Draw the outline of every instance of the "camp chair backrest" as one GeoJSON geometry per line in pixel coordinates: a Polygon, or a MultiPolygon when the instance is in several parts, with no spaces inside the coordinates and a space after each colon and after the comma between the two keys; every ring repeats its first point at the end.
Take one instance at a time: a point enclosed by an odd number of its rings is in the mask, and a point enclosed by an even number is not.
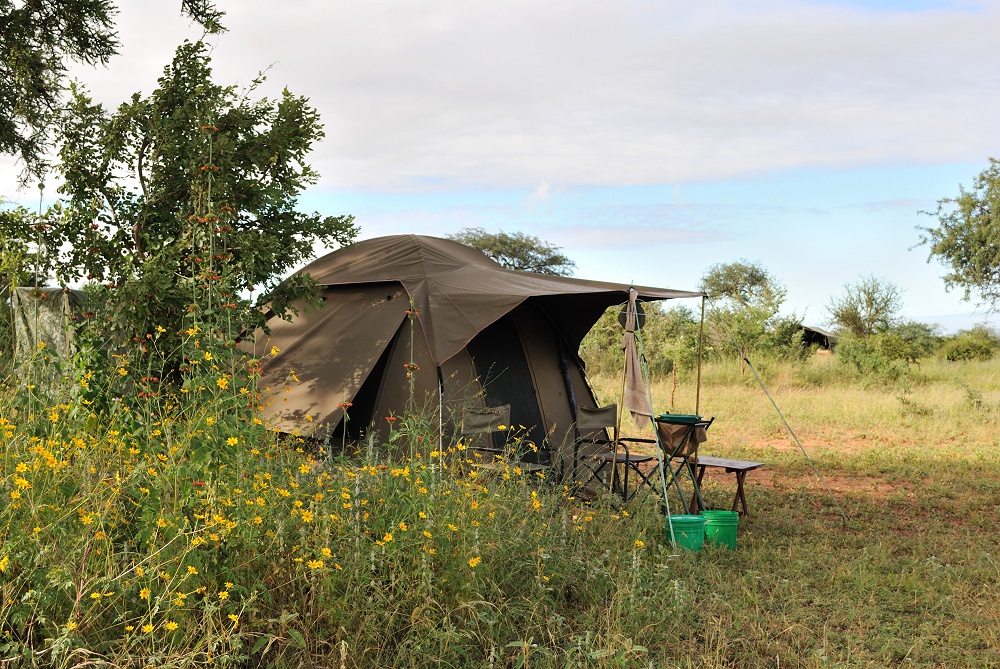
{"type": "Polygon", "coordinates": [[[496,407],[476,408],[467,408],[464,413],[462,424],[462,434],[467,435],[486,433],[496,430],[503,426],[510,426],[510,404],[496,407]]]}
{"type": "Polygon", "coordinates": [[[615,428],[617,420],[617,404],[612,404],[607,406],[598,408],[594,408],[582,406],[578,407],[577,418],[577,431],[582,434],[604,429],[611,429],[615,428]]]}

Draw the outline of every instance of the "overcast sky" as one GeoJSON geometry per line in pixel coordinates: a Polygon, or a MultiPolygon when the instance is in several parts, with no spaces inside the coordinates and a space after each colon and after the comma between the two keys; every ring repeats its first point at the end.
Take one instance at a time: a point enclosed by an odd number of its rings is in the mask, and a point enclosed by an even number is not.
{"type": "MultiPolygon", "coordinates": [[[[310,98],[324,118],[327,136],[312,156],[323,180],[303,198],[303,207],[331,214],[354,213],[365,237],[402,233],[444,235],[468,226],[533,234],[561,246],[578,263],[577,276],[691,290],[710,265],[744,259],[761,263],[788,287],[787,307],[813,324],[826,323],[825,305],[848,284],[873,273],[904,288],[906,316],[956,329],[983,319],[958,293],[945,292],[941,267],[929,263],[917,227],[934,221],[919,214],[972,180],[1000,150],[1000,0],[973,1],[607,0],[438,0],[432,1],[218,0],[230,32],[211,41],[218,82],[245,84],[267,67],[269,95],[284,87],[310,98]]],[[[77,70],[96,98],[114,106],[135,91],[149,92],[180,40],[198,38],[200,31],[179,16],[179,1],[122,0],[118,26],[123,49],[106,70],[77,70]]],[[[3,192],[27,204],[38,192],[14,195],[14,168],[2,167],[3,192]]]]}

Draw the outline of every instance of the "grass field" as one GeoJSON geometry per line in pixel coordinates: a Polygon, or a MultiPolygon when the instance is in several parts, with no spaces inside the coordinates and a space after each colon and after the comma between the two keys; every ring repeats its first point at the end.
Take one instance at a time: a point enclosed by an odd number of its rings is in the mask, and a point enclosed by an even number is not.
{"type": "MultiPolygon", "coordinates": [[[[749,369],[744,376],[737,364],[706,369],[701,396],[701,413],[717,417],[701,453],[767,462],[767,468],[748,475],[748,498],[753,516],[741,525],[740,548],[734,555],[698,555],[691,577],[700,585],[693,596],[697,622],[681,652],[691,666],[960,666],[977,667],[1000,666],[1000,551],[996,533],[1000,507],[1000,364],[928,362],[916,371],[907,392],[882,390],[839,379],[831,358],[816,358],[797,368],[760,369],[765,384],[849,520],[845,522],[749,369]]],[[[694,386],[689,381],[675,390],[665,382],[654,386],[654,405],[667,407],[673,390],[677,412],[694,411],[694,386]]],[[[733,485],[728,476],[709,479],[704,489],[709,505],[727,509],[733,485]]],[[[613,397],[614,381],[605,378],[597,384],[603,398],[613,397]]]]}
{"type": "MultiPolygon", "coordinates": [[[[834,494],[828,495],[752,374],[736,365],[715,364],[704,371],[700,412],[717,417],[702,453],[767,462],[747,479],[751,517],[741,522],[738,550],[675,554],[666,538],[656,499],[624,510],[604,499],[586,506],[565,489],[509,472],[489,478],[475,473],[457,444],[439,454],[430,423],[419,416],[401,416],[394,426],[395,444],[408,458],[388,460],[376,444],[347,459],[282,442],[247,421],[228,421],[224,414],[236,385],[205,383],[206,398],[182,409],[138,404],[96,423],[72,400],[29,412],[13,388],[0,399],[4,507],[0,511],[0,656],[4,666],[553,667],[1000,667],[1000,558],[996,533],[1000,507],[1000,363],[924,364],[902,389],[889,390],[846,378],[829,357],[797,365],[767,364],[757,371],[834,494]]],[[[657,381],[653,390],[657,410],[694,411],[694,378],[683,377],[676,389],[670,380],[657,381]]],[[[711,477],[704,487],[709,507],[728,508],[734,486],[728,477],[711,477]]],[[[614,401],[617,378],[594,379],[601,400],[614,401]]]]}

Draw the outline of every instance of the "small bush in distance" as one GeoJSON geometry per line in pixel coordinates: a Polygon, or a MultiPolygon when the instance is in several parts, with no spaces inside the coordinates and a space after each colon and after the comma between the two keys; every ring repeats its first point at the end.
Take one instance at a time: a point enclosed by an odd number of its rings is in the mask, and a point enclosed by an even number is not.
{"type": "Polygon", "coordinates": [[[1000,345],[1000,338],[994,330],[984,325],[979,325],[967,330],[961,331],[943,344],[939,350],[941,357],[949,361],[985,361],[991,359],[1000,345]]]}

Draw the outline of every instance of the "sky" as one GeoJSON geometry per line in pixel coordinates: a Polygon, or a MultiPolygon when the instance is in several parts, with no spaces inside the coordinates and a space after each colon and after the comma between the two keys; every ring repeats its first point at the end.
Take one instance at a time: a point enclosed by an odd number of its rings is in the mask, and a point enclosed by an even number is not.
{"type": "MultiPolygon", "coordinates": [[[[330,2],[326,0],[219,0],[228,33],[210,39],[217,82],[247,84],[263,69],[269,78],[256,94],[275,96],[285,87],[309,98],[324,119],[326,134],[310,158],[323,177],[301,197],[302,209],[355,216],[363,238],[404,233],[443,236],[471,226],[535,235],[558,246],[577,263],[576,277],[691,290],[711,266],[743,259],[761,264],[788,289],[784,310],[812,325],[828,325],[828,302],[862,277],[877,276],[902,288],[905,317],[957,331],[989,317],[941,280],[946,268],[929,261],[919,227],[934,225],[937,200],[955,196],[1000,153],[1000,0],[683,0],[376,0],[330,2]]],[[[112,108],[136,92],[149,93],[180,41],[200,37],[200,29],[179,15],[179,1],[121,0],[118,27],[122,50],[105,68],[73,68],[95,98],[112,108]]],[[[9,160],[0,164],[0,194],[29,206],[38,206],[38,191],[15,192],[17,168],[9,160]]],[[[55,184],[46,184],[45,197],[54,197],[55,184]]]]}

